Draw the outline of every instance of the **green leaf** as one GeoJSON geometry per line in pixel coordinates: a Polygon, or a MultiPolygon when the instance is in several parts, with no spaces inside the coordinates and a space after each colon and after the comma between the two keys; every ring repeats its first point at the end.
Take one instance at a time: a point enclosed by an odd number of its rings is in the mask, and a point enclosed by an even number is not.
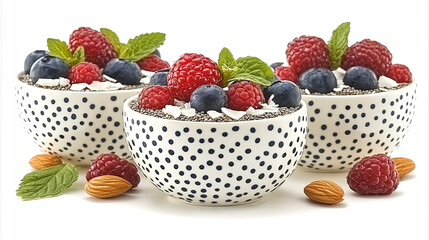
{"type": "Polygon", "coordinates": [[[260,85],[264,87],[269,86],[270,86],[273,81],[268,80],[264,78],[248,73],[241,73],[239,74],[238,74],[233,78],[230,79],[229,82],[234,81],[250,81],[260,85]]]}
{"type": "Polygon", "coordinates": [[[223,48],[219,54],[218,65],[223,66],[225,66],[231,69],[235,68],[237,65],[237,64],[232,54],[229,50],[228,48],[223,48]]]}
{"type": "Polygon", "coordinates": [[[119,57],[128,60],[136,62],[152,53],[164,43],[165,39],[165,33],[153,32],[155,33],[150,33],[142,34],[131,39],[127,42],[126,47],[124,51],[120,53],[119,57]]]}
{"type": "Polygon", "coordinates": [[[330,59],[331,67],[333,69],[335,69],[339,67],[341,63],[341,59],[347,50],[348,46],[348,37],[350,30],[350,22],[345,22],[338,26],[333,32],[331,38],[328,42],[329,55],[330,59]]]}
{"type": "Polygon", "coordinates": [[[225,65],[221,65],[220,68],[222,74],[222,78],[223,84],[222,84],[224,87],[227,86],[228,82],[237,75],[238,69],[238,67],[230,68],[225,65]]]}
{"type": "Polygon", "coordinates": [[[56,57],[60,58],[66,61],[72,58],[72,54],[69,49],[67,43],[58,39],[47,38],[47,44],[49,52],[50,55],[56,57]]]}
{"type": "Polygon", "coordinates": [[[81,46],[79,46],[73,54],[73,56],[69,61],[69,65],[73,66],[81,62],[84,62],[85,60],[85,51],[83,47],[81,46]]]}
{"type": "Polygon", "coordinates": [[[112,45],[114,49],[118,55],[120,54],[122,47],[122,45],[119,39],[119,38],[115,32],[107,28],[101,28],[100,31],[110,42],[112,45]]]}
{"type": "Polygon", "coordinates": [[[40,170],[34,171],[24,176],[21,182],[17,191],[16,190],[16,195],[21,197],[24,200],[32,200],[46,197],[50,197],[58,195],[66,189],[68,188],[78,179],[79,173],[75,166],[69,163],[66,163],[58,165],[52,167],[40,170]]]}
{"type": "Polygon", "coordinates": [[[254,57],[249,56],[247,57],[243,57],[239,58],[236,60],[238,68],[238,70],[237,74],[246,73],[262,78],[266,80],[271,83],[273,82],[274,78],[274,74],[272,68],[266,64],[266,63],[259,59],[260,58],[254,57]]]}

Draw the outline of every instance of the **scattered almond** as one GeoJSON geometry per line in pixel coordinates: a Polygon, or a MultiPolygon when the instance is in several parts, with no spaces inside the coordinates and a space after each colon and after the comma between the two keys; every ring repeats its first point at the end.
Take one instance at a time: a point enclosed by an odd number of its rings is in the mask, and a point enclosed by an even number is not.
{"type": "Polygon", "coordinates": [[[331,204],[335,204],[340,202],[343,201],[344,192],[342,188],[340,186],[333,182],[328,180],[319,180],[311,183],[307,185],[304,189],[304,193],[312,200],[320,203],[331,204]]]}
{"type": "Polygon", "coordinates": [[[57,165],[62,163],[62,162],[57,156],[50,154],[41,154],[33,156],[30,160],[29,163],[34,169],[38,170],[57,165]]]}
{"type": "Polygon", "coordinates": [[[392,158],[392,159],[395,163],[397,172],[398,172],[400,178],[408,174],[414,170],[416,166],[414,162],[410,159],[401,157],[396,157],[398,158],[392,158]]]}
{"type": "Polygon", "coordinates": [[[110,198],[118,196],[126,192],[132,188],[132,184],[123,178],[117,176],[109,175],[103,175],[91,179],[86,183],[85,187],[85,191],[90,195],[99,198],[110,198]]]}

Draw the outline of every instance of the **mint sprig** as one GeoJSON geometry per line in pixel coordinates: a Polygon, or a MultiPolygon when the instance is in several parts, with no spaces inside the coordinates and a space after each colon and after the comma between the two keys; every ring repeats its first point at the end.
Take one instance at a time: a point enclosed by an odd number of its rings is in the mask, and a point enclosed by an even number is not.
{"type": "Polygon", "coordinates": [[[47,40],[47,44],[49,52],[50,55],[56,57],[63,59],[68,65],[73,66],[81,62],[85,61],[85,52],[83,47],[79,46],[74,53],[71,53],[66,42],[56,39],[48,38],[47,40]]]}
{"type": "Polygon", "coordinates": [[[337,68],[341,65],[341,61],[342,57],[346,52],[348,47],[348,37],[350,30],[350,22],[345,22],[341,24],[333,31],[331,38],[328,42],[329,56],[332,70],[337,68]]]}
{"type": "Polygon", "coordinates": [[[78,179],[79,173],[76,167],[69,163],[64,163],[48,168],[31,172],[24,176],[19,185],[16,195],[20,197],[24,200],[31,200],[48,197],[56,196],[68,188],[78,179]]]}

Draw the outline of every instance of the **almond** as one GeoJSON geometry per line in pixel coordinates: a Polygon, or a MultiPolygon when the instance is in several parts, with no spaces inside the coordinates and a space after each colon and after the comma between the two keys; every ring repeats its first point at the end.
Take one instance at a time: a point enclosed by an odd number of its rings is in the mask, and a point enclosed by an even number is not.
{"type": "Polygon", "coordinates": [[[414,170],[416,166],[414,162],[411,159],[400,157],[396,158],[392,158],[392,159],[395,163],[397,172],[398,172],[400,178],[408,174],[414,170]]]}
{"type": "Polygon", "coordinates": [[[38,170],[57,165],[62,163],[62,162],[57,156],[50,154],[41,154],[33,156],[30,160],[29,163],[34,169],[38,170]]]}
{"type": "Polygon", "coordinates": [[[319,180],[311,183],[307,185],[304,189],[304,193],[312,200],[320,203],[331,204],[339,203],[339,202],[343,201],[344,192],[342,188],[340,186],[333,182],[328,180],[319,180]]]}
{"type": "Polygon", "coordinates": [[[103,175],[91,179],[86,183],[85,187],[85,191],[90,195],[99,198],[110,198],[118,196],[126,192],[132,188],[132,184],[123,178],[117,176],[109,175],[103,175]]]}

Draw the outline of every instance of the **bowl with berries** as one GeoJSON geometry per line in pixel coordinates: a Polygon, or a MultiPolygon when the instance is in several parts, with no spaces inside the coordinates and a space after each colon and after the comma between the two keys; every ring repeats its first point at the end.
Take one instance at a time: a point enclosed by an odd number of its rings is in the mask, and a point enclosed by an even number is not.
{"type": "Polygon", "coordinates": [[[208,206],[236,205],[257,201],[280,187],[293,173],[303,152],[307,127],[306,105],[301,99],[301,92],[294,83],[287,81],[274,82],[273,70],[257,57],[244,57],[235,59],[229,50],[225,48],[220,52],[218,63],[201,54],[189,53],[184,54],[175,62],[167,75],[167,83],[160,85],[153,85],[143,89],[139,95],[130,98],[124,102],[124,128],[129,147],[135,162],[149,181],[167,195],[185,203],[208,206]]]}
{"type": "Polygon", "coordinates": [[[303,36],[296,38],[288,44],[286,55],[289,66],[284,66],[280,63],[273,64],[277,76],[281,79],[295,82],[301,88],[302,98],[307,104],[308,110],[308,132],[304,154],[298,165],[300,170],[335,172],[346,171],[353,167],[354,163],[363,157],[368,155],[381,153],[389,155],[395,150],[406,133],[412,121],[415,105],[416,84],[408,67],[401,64],[392,64],[392,55],[386,46],[374,40],[365,39],[348,47],[348,35],[350,31],[350,23],[342,23],[334,32],[327,45],[323,39],[313,36],[303,36]]]}
{"type": "Polygon", "coordinates": [[[131,159],[123,131],[122,109],[123,103],[126,99],[140,92],[143,87],[148,86],[151,77],[156,71],[165,69],[170,67],[166,61],[161,60],[158,47],[162,45],[165,39],[165,34],[161,33],[142,34],[130,40],[126,44],[120,42],[118,36],[111,30],[104,28],[99,31],[86,27],[82,27],[72,32],[68,44],[58,39],[47,39],[49,51],[39,50],[30,53],[26,58],[24,64],[24,72],[20,73],[16,82],[15,93],[20,118],[26,131],[43,152],[56,155],[64,161],[79,165],[88,165],[101,153],[107,153],[116,154],[124,158],[131,159]]]}

